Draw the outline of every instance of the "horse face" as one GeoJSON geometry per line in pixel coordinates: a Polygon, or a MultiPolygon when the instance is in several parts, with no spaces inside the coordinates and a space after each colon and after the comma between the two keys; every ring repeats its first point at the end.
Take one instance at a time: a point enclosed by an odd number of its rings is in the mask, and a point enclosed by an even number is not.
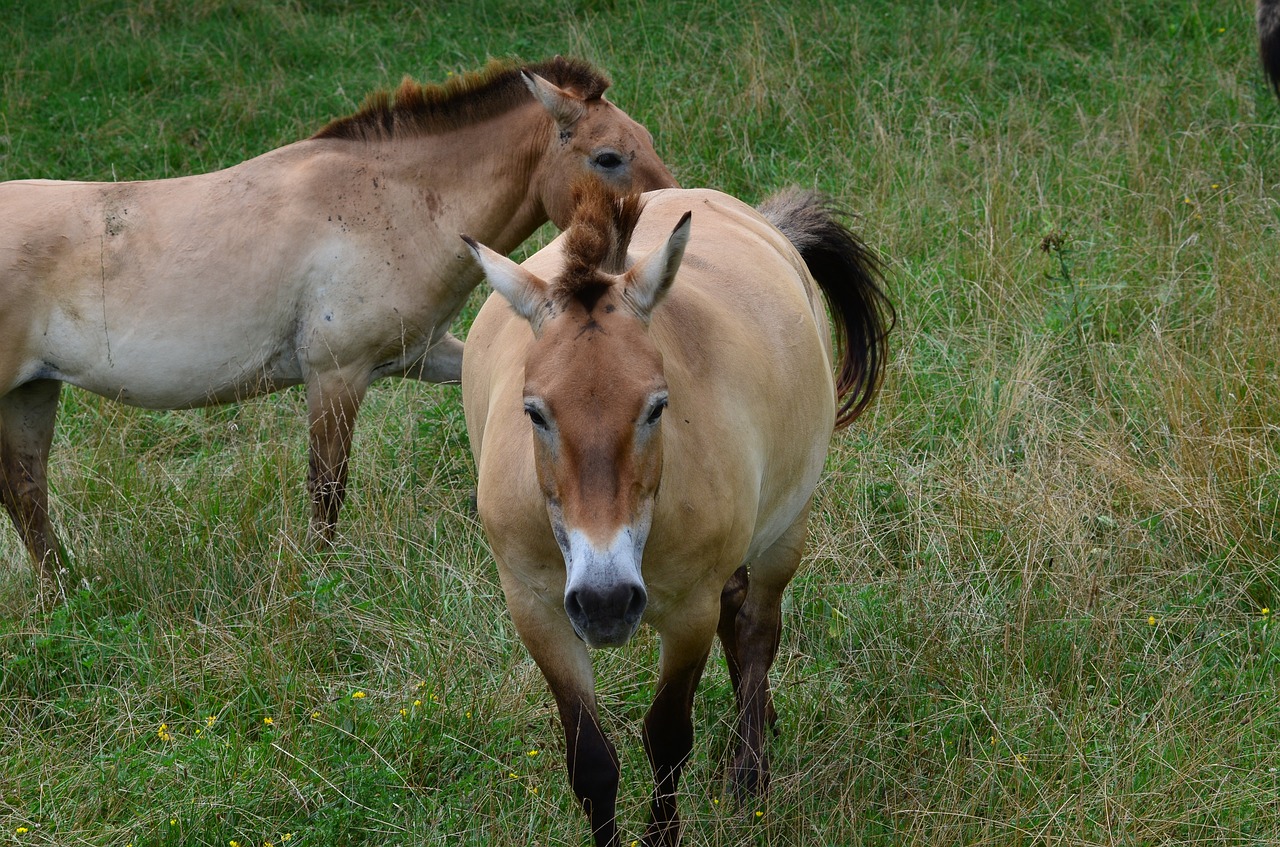
{"type": "Polygon", "coordinates": [[[555,537],[564,558],[566,570],[564,608],[578,635],[592,647],[623,645],[636,631],[647,601],[641,566],[662,468],[661,418],[669,400],[660,357],[639,320],[622,312],[609,295],[589,311],[579,306],[548,322],[531,353],[526,373],[524,408],[533,432],[535,466],[555,537]]]}
{"type": "Polygon", "coordinates": [[[591,100],[583,100],[535,75],[528,74],[526,81],[534,95],[553,119],[554,131],[537,180],[540,187],[540,199],[549,218],[561,229],[567,228],[572,215],[571,186],[584,175],[593,176],[618,192],[639,192],[677,186],[675,179],[654,149],[652,137],[648,130],[602,96],[591,100]]]}
{"type": "MultiPolygon", "coordinates": [[[[592,647],[618,646],[630,639],[639,624],[648,600],[640,568],[662,470],[661,420],[669,399],[661,355],[648,330],[651,314],[673,283],[690,235],[690,213],[685,213],[666,241],[617,277],[576,265],[551,286],[521,266],[468,238],[466,241],[490,283],[531,326],[535,337],[525,356],[523,406],[533,433],[533,460],[554,535],[566,567],[564,608],[577,634],[592,647]]],[[[624,220],[623,205],[614,204],[610,192],[586,192],[583,208],[601,205],[624,220]]],[[[577,239],[573,230],[564,237],[567,251],[600,257],[592,238],[577,239]]],[[[584,224],[588,233],[599,229],[584,224]]]]}

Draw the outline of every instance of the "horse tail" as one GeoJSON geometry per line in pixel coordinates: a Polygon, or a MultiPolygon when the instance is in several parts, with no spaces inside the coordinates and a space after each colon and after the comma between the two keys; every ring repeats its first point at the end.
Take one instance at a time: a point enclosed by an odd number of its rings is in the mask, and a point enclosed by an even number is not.
{"type": "Polygon", "coordinates": [[[1257,25],[1259,37],[1259,51],[1263,67],[1276,93],[1280,97],[1280,0],[1259,0],[1257,16],[1257,25]]]}
{"type": "Polygon", "coordinates": [[[824,294],[832,313],[837,361],[836,393],[839,405],[835,427],[845,427],[863,413],[877,393],[888,362],[888,336],[896,321],[894,306],[883,289],[883,263],[878,255],[837,219],[840,212],[829,198],[817,193],[793,188],[772,196],[758,207],[759,212],[785,235],[799,253],[824,294]]]}

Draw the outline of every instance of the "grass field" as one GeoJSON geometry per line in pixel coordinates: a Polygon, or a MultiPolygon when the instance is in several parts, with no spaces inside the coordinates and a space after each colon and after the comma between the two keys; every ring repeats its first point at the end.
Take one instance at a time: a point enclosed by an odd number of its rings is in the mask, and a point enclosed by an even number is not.
{"type": "MultiPolygon", "coordinates": [[[[681,795],[686,845],[1276,845],[1280,839],[1280,579],[1280,108],[1258,71],[1250,3],[1063,0],[851,3],[823,0],[348,3],[337,0],[3,0],[0,16],[0,178],[142,179],[213,170],[305,136],[406,74],[434,82],[498,56],[581,55],[613,76],[612,99],[654,131],[657,146],[684,185],[717,187],[754,202],[791,183],[827,190],[859,214],[858,228],[886,256],[900,320],[880,401],[834,444],[813,520],[808,564],[792,588],[774,681],[780,715],[772,794],[746,809],[733,804],[718,771],[732,724],[732,691],[717,653],[695,706],[696,744],[681,795]]],[[[85,582],[63,608],[38,610],[33,573],[9,523],[0,524],[0,845],[579,845],[588,835],[563,774],[563,746],[550,695],[507,620],[495,569],[466,503],[474,482],[457,388],[384,381],[372,390],[358,426],[351,489],[338,548],[318,553],[307,542],[305,410],[297,390],[234,408],[143,413],[73,390],[65,391],[52,466],[55,517],[85,582]]],[[[597,654],[602,706],[623,759],[623,843],[640,835],[651,785],[638,734],[654,676],[657,642],[646,632],[628,649],[597,654]]]]}

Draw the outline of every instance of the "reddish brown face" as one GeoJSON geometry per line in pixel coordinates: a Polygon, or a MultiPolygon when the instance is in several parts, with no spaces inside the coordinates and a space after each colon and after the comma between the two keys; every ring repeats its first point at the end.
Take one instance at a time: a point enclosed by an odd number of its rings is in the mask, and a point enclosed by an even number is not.
{"type": "MultiPolygon", "coordinates": [[[[648,331],[650,316],[674,280],[689,237],[689,213],[684,215],[664,243],[617,277],[581,268],[550,285],[510,260],[470,240],[466,241],[493,286],[530,325],[536,337],[524,360],[523,409],[533,433],[533,457],[551,525],[562,554],[566,571],[565,610],[576,632],[592,647],[616,646],[627,642],[639,625],[647,600],[641,566],[662,469],[661,420],[669,399],[660,354],[648,331]]],[[[608,193],[582,204],[610,202],[608,193]]]]}
{"type": "Polygon", "coordinates": [[[638,626],[647,601],[641,567],[662,466],[661,417],[669,401],[660,358],[641,320],[619,308],[614,295],[606,295],[590,312],[578,304],[548,322],[531,352],[524,393],[524,409],[533,431],[535,462],[554,534],[564,557],[566,569],[565,609],[578,634],[592,646],[615,646],[626,642],[638,626]]]}
{"type": "Polygon", "coordinates": [[[549,218],[561,229],[566,229],[572,216],[571,186],[584,176],[594,176],[618,193],[637,192],[678,186],[675,179],[657,154],[649,131],[604,97],[582,100],[536,76],[527,81],[531,90],[551,116],[555,124],[550,149],[540,168],[541,199],[549,218]]]}

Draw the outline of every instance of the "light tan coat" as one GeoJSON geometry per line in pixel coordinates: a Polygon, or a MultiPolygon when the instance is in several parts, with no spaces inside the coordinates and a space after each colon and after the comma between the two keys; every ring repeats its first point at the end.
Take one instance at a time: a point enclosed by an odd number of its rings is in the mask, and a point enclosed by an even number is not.
{"type": "Polygon", "coordinates": [[[748,792],[768,779],[762,736],[770,715],[767,675],[777,645],[781,595],[799,565],[808,511],[838,415],[830,330],[819,290],[845,302],[839,311],[858,375],[859,408],[873,393],[882,366],[886,308],[869,254],[804,198],[770,220],[737,199],[711,190],[671,190],[649,193],[631,239],[631,261],[613,269],[586,230],[627,232],[630,201],[616,202],[614,219],[590,209],[610,199],[589,198],[578,208],[584,219],[520,267],[470,241],[494,289],[471,328],[464,357],[463,393],[467,425],[478,473],[478,507],[516,628],[551,685],[565,725],[571,780],[601,846],[619,843],[614,816],[617,760],[598,723],[589,646],[619,646],[645,621],[661,633],[662,657],[656,698],[645,723],[646,747],[656,776],[648,843],[675,843],[679,836],[674,791],[693,736],[688,709],[713,638],[720,631],[742,708],[735,782],[748,792]],[[843,249],[850,261],[836,278],[814,282],[805,259],[821,250],[843,249]],[[836,229],[848,243],[819,243],[836,229]],[[804,220],[820,221],[827,229],[804,232],[804,220]],[[804,256],[774,224],[791,229],[804,256]]]}
{"type": "Polygon", "coordinates": [[[65,382],[132,405],[161,410],[231,402],[302,383],[307,389],[311,434],[310,486],[315,530],[331,536],[343,498],[352,425],[369,382],[393,374],[440,382],[459,380],[462,344],[447,331],[481,274],[457,240],[458,231],[471,231],[509,252],[549,217],[564,226],[570,214],[569,185],[585,174],[621,188],[669,186],[675,182],[654,151],[649,133],[600,95],[608,81],[583,63],[559,59],[522,69],[498,65],[438,88],[405,83],[394,99],[374,98],[358,115],[335,122],[315,136],[215,173],[147,182],[95,183],[30,180],[0,184],[0,496],[38,566],[64,564],[48,515],[45,471],[59,388],[65,382]]]}

